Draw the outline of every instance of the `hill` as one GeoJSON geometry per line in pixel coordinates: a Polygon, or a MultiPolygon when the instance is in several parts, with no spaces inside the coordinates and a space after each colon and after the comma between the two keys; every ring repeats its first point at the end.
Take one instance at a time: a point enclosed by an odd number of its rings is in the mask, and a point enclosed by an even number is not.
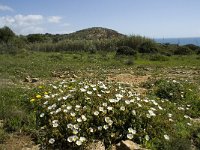
{"type": "Polygon", "coordinates": [[[111,29],[99,27],[91,27],[93,28],[89,28],[77,31],[73,33],[69,34],[68,35],[67,37],[71,39],[85,39],[89,40],[100,39],[104,39],[117,38],[126,36],[122,34],[117,32],[117,31],[111,29]]]}

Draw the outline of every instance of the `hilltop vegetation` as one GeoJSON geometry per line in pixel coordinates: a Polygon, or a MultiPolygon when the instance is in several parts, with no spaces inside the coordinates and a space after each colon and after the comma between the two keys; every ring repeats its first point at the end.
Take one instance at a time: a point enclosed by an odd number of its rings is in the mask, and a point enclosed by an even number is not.
{"type": "Polygon", "coordinates": [[[99,27],[90,28],[82,30],[69,34],[64,34],[60,35],[58,34],[54,35],[50,34],[32,34],[25,36],[19,36],[15,35],[13,31],[7,27],[5,27],[0,29],[0,53],[6,53],[15,54],[23,52],[32,51],[41,51],[50,52],[55,51],[59,52],[64,51],[62,52],[73,51],[87,51],[91,52],[102,51],[108,52],[112,51],[116,51],[121,46],[125,46],[131,48],[139,53],[161,54],[167,56],[175,55],[179,55],[200,54],[200,47],[191,44],[182,46],[171,44],[165,43],[167,44],[159,44],[151,39],[145,37],[137,36],[133,35],[129,36],[121,34],[113,30],[99,27]]]}

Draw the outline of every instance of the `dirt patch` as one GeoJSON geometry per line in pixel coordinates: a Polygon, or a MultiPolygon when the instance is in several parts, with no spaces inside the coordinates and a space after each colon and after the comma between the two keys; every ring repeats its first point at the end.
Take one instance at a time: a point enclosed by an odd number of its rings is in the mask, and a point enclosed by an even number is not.
{"type": "Polygon", "coordinates": [[[10,135],[10,137],[6,140],[4,144],[0,144],[0,150],[39,150],[39,146],[34,144],[34,143],[31,138],[31,137],[24,135],[10,135]]]}
{"type": "Polygon", "coordinates": [[[116,82],[120,82],[128,84],[138,85],[142,83],[147,81],[151,76],[149,75],[142,76],[138,76],[130,74],[126,73],[128,74],[120,74],[113,76],[108,77],[108,80],[111,80],[116,82]]]}

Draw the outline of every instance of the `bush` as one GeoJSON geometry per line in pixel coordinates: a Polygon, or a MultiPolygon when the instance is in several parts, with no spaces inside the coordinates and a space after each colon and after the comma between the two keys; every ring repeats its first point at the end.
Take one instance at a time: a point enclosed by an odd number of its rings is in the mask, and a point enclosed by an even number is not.
{"type": "Polygon", "coordinates": [[[158,51],[158,49],[156,43],[152,42],[146,42],[142,43],[139,47],[139,52],[142,53],[157,53],[158,51]]]}
{"type": "MultiPolygon", "coordinates": [[[[41,142],[44,148],[49,149],[56,149],[72,148],[76,149],[85,144],[92,141],[97,140],[103,141],[107,148],[113,144],[115,144],[122,140],[130,139],[149,148],[155,148],[151,146],[156,144],[155,139],[158,139],[162,142],[167,144],[173,136],[177,134],[176,129],[177,128],[176,124],[180,122],[186,125],[188,130],[187,123],[191,121],[187,118],[183,118],[185,112],[177,109],[178,105],[175,105],[169,101],[159,100],[152,100],[148,98],[142,98],[128,87],[120,84],[108,83],[104,83],[100,81],[83,80],[77,81],[73,79],[70,81],[63,81],[38,89],[32,97],[30,101],[36,112],[41,142]],[[169,121],[169,113],[172,113],[173,117],[173,121],[169,121]]],[[[189,130],[185,131],[185,132],[189,132],[189,130]]]]}
{"type": "Polygon", "coordinates": [[[134,64],[134,61],[132,57],[130,57],[125,61],[125,65],[130,66],[134,64]]]}
{"type": "Polygon", "coordinates": [[[127,46],[122,46],[118,47],[116,54],[117,55],[122,55],[131,56],[129,55],[133,56],[136,56],[137,52],[137,51],[127,46]]]}
{"type": "Polygon", "coordinates": [[[183,46],[179,46],[174,52],[175,55],[188,55],[192,54],[192,50],[190,48],[183,46]]]}
{"type": "Polygon", "coordinates": [[[169,59],[169,57],[163,55],[157,54],[153,55],[150,55],[150,56],[149,60],[154,61],[168,61],[169,59]]]}

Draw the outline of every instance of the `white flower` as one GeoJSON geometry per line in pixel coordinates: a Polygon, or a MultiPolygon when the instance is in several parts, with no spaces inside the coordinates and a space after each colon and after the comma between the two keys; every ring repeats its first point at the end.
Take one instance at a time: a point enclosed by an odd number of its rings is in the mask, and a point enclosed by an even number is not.
{"type": "Polygon", "coordinates": [[[97,86],[94,84],[89,85],[93,88],[97,86]]]}
{"type": "Polygon", "coordinates": [[[80,137],[80,139],[79,140],[83,142],[87,140],[86,139],[85,137],[80,137]]]}
{"type": "Polygon", "coordinates": [[[111,121],[110,117],[105,117],[105,122],[108,123],[109,121],[110,119],[111,121]]]}
{"type": "Polygon", "coordinates": [[[129,139],[133,139],[133,134],[127,134],[127,138],[129,139]]]}
{"type": "Polygon", "coordinates": [[[152,102],[154,105],[158,105],[158,103],[154,100],[152,100],[152,102]]]}
{"type": "Polygon", "coordinates": [[[40,115],[41,118],[45,116],[44,115],[46,114],[42,113],[40,115]]]}
{"type": "Polygon", "coordinates": [[[96,91],[98,89],[94,88],[93,87],[93,91],[96,91]]]}
{"type": "Polygon", "coordinates": [[[82,107],[79,105],[74,106],[78,109],[80,109],[82,107]]]}
{"type": "Polygon", "coordinates": [[[52,144],[56,141],[55,140],[54,138],[50,138],[49,141],[50,144],[52,144]]]}
{"type": "Polygon", "coordinates": [[[149,141],[150,137],[149,139],[149,135],[145,135],[145,140],[148,141],[149,141]]]}
{"type": "Polygon", "coordinates": [[[148,110],[150,116],[156,116],[156,115],[152,110],[148,110]]]}
{"type": "Polygon", "coordinates": [[[172,114],[170,113],[168,113],[168,117],[171,118],[172,116],[172,114]]]}
{"type": "Polygon", "coordinates": [[[77,140],[76,143],[76,145],[80,146],[81,144],[82,146],[82,141],[81,140],[77,140]]]}
{"type": "Polygon", "coordinates": [[[103,107],[99,107],[99,111],[104,111],[104,108],[103,107]]]}
{"type": "Polygon", "coordinates": [[[90,87],[87,85],[84,86],[85,90],[86,89],[90,87]]]}
{"type": "Polygon", "coordinates": [[[136,111],[134,110],[132,110],[132,114],[135,115],[136,115],[136,111]]]}
{"type": "Polygon", "coordinates": [[[96,110],[94,113],[95,116],[98,116],[99,114],[98,110],[97,112],[96,110]]]}
{"type": "Polygon", "coordinates": [[[106,130],[109,128],[108,125],[104,125],[103,128],[106,130]]]}
{"type": "Polygon", "coordinates": [[[105,103],[101,104],[105,107],[107,106],[107,103],[105,103]]]}
{"type": "Polygon", "coordinates": [[[70,142],[74,142],[78,140],[78,136],[74,135],[69,137],[68,137],[67,141],[70,142]]]}
{"type": "Polygon", "coordinates": [[[46,101],[42,104],[47,105],[48,103],[48,101],[46,101]]]}
{"type": "Polygon", "coordinates": [[[74,129],[73,128],[73,132],[72,130],[73,134],[78,134],[78,130],[74,129]]]}
{"type": "Polygon", "coordinates": [[[82,120],[85,121],[88,119],[84,116],[86,115],[81,115],[82,120]]]}
{"type": "Polygon", "coordinates": [[[128,132],[134,134],[136,134],[136,130],[132,129],[133,128],[128,128],[128,132]]]}
{"type": "Polygon", "coordinates": [[[73,117],[77,115],[73,112],[72,112],[69,114],[73,117]]]}
{"type": "Polygon", "coordinates": [[[187,116],[189,115],[184,115],[184,119],[185,117],[186,119],[191,117],[187,116]]]}
{"type": "Polygon", "coordinates": [[[100,130],[102,130],[102,126],[98,126],[98,128],[97,126],[98,130],[102,131],[100,130]]]}
{"type": "Polygon", "coordinates": [[[123,95],[119,94],[115,94],[116,98],[119,99],[123,98],[123,95]]]}
{"type": "Polygon", "coordinates": [[[51,110],[52,108],[52,106],[50,106],[46,109],[51,110]]]}
{"type": "Polygon", "coordinates": [[[115,99],[109,99],[109,102],[114,103],[115,101],[115,99]]]}
{"type": "Polygon", "coordinates": [[[72,106],[67,106],[67,110],[71,110],[72,108],[72,106]]]}
{"type": "Polygon", "coordinates": [[[129,100],[125,100],[125,102],[128,106],[130,103],[130,101],[129,100]]]}
{"type": "Polygon", "coordinates": [[[54,120],[53,119],[52,124],[58,124],[58,120],[54,120]]]}
{"type": "Polygon", "coordinates": [[[107,91],[104,92],[108,94],[111,92],[107,90],[107,91]]]}
{"type": "Polygon", "coordinates": [[[108,110],[112,110],[114,108],[110,106],[107,107],[108,110]]]}
{"type": "Polygon", "coordinates": [[[150,114],[146,114],[147,118],[151,118],[150,114]]]}
{"type": "Polygon", "coordinates": [[[165,134],[164,137],[167,141],[168,140],[170,139],[168,135],[165,134]]]}
{"type": "Polygon", "coordinates": [[[80,122],[78,123],[82,122],[82,119],[81,118],[77,118],[77,122],[80,122]]]}
{"type": "Polygon", "coordinates": [[[108,123],[111,127],[113,123],[113,121],[111,120],[109,120],[108,123]]]}
{"type": "Polygon", "coordinates": [[[98,97],[101,97],[101,94],[97,94],[98,97]]]}
{"type": "Polygon", "coordinates": [[[82,92],[86,92],[86,89],[82,88],[80,88],[81,93],[82,92]]]}
{"type": "Polygon", "coordinates": [[[71,143],[72,141],[73,143],[73,137],[71,136],[67,138],[67,141],[71,143]]]}
{"type": "Polygon", "coordinates": [[[44,95],[45,100],[46,99],[49,99],[51,97],[48,95],[44,95]]]}
{"type": "Polygon", "coordinates": [[[87,94],[91,95],[92,93],[92,91],[87,91],[87,94]]]}
{"type": "Polygon", "coordinates": [[[162,110],[164,109],[162,107],[158,105],[158,107],[161,111],[162,110]]]}
{"type": "Polygon", "coordinates": [[[75,124],[74,123],[73,128],[78,130],[79,129],[79,125],[78,124],[75,124]]]}
{"type": "Polygon", "coordinates": [[[61,112],[61,108],[58,108],[55,112],[56,114],[60,112],[61,112]]]}
{"type": "Polygon", "coordinates": [[[192,124],[191,123],[187,123],[188,126],[192,126],[192,124]]]}
{"type": "Polygon", "coordinates": [[[94,132],[93,128],[90,127],[89,129],[92,134],[94,132]]]}
{"type": "Polygon", "coordinates": [[[122,106],[121,105],[120,110],[124,111],[126,109],[124,108],[126,107],[122,106]]]}
{"type": "Polygon", "coordinates": [[[67,128],[68,128],[72,129],[73,127],[73,126],[70,122],[68,125],[67,123],[67,128]]]}

